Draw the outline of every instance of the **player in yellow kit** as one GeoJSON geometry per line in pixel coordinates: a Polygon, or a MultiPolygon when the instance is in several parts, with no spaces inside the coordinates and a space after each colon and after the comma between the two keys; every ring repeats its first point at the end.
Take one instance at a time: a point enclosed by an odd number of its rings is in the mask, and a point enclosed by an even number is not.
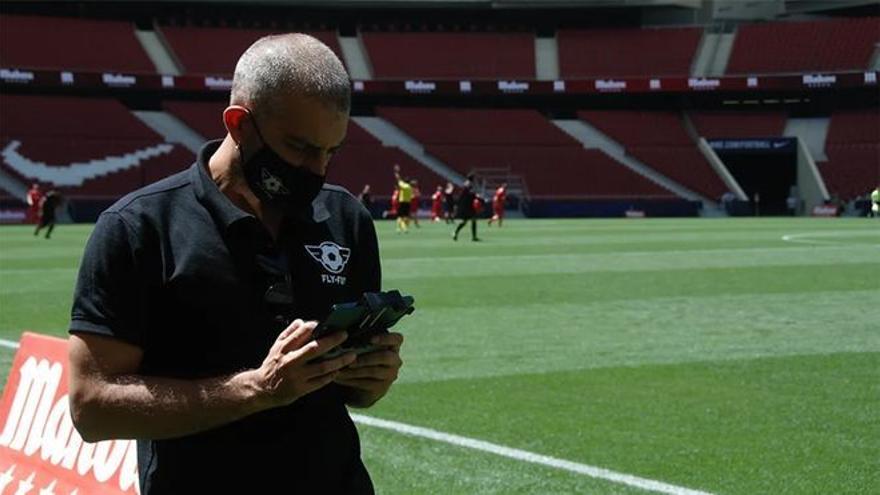
{"type": "Polygon", "coordinates": [[[407,233],[411,219],[410,216],[411,201],[413,197],[413,188],[411,183],[405,180],[400,174],[400,169],[399,165],[395,164],[393,169],[398,191],[397,232],[402,232],[407,233]]]}

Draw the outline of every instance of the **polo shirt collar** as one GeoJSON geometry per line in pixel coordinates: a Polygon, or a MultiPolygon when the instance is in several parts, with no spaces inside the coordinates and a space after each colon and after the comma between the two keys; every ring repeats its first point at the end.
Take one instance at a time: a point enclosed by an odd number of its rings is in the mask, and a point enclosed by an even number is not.
{"type": "MultiPolygon", "coordinates": [[[[210,159],[220,146],[223,140],[212,140],[204,144],[198,153],[197,158],[190,171],[190,177],[197,199],[210,213],[225,230],[234,223],[246,218],[254,218],[254,216],[237,207],[226,195],[222,193],[210,175],[208,165],[210,159]]],[[[330,214],[324,202],[325,195],[323,190],[311,205],[311,215],[305,214],[298,215],[293,221],[305,221],[311,223],[318,223],[323,222],[330,218],[330,214]]]]}

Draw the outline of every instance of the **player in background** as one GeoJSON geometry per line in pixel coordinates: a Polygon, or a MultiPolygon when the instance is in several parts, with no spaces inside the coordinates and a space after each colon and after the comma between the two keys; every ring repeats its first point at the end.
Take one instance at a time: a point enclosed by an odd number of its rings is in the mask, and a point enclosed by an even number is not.
{"type": "Polygon", "coordinates": [[[869,215],[875,218],[880,218],[880,184],[872,192],[870,195],[871,203],[871,207],[869,215]]]}
{"type": "Polygon", "coordinates": [[[399,191],[395,184],[392,194],[390,198],[390,208],[383,213],[383,218],[397,218],[398,213],[399,199],[399,191]]]}
{"type": "Polygon", "coordinates": [[[455,210],[455,187],[451,181],[446,183],[447,184],[443,192],[444,204],[444,219],[447,224],[453,223],[455,210]]]}
{"type": "Polygon", "coordinates": [[[471,222],[472,241],[477,241],[481,240],[477,236],[477,228],[475,204],[478,200],[476,193],[472,190],[472,184],[471,180],[466,180],[462,186],[456,205],[456,212],[457,216],[461,221],[456,228],[452,236],[454,241],[458,241],[458,235],[468,222],[471,222]]]}
{"type": "Polygon", "coordinates": [[[43,227],[48,227],[44,238],[49,239],[56,223],[56,211],[61,206],[62,198],[58,192],[54,190],[50,190],[40,201],[40,210],[39,221],[33,235],[37,236],[43,227]]]}
{"type": "Polygon", "coordinates": [[[407,234],[410,221],[410,211],[413,194],[413,188],[410,182],[404,179],[400,174],[400,168],[398,164],[395,164],[393,169],[398,192],[397,221],[397,233],[403,232],[407,234]]]}
{"type": "Polygon", "coordinates": [[[443,186],[438,185],[435,192],[431,197],[432,202],[431,213],[431,222],[439,222],[443,214],[443,209],[444,199],[443,186]]]}
{"type": "Polygon", "coordinates": [[[373,216],[373,201],[371,192],[371,188],[370,184],[365,184],[364,188],[358,196],[358,199],[365,208],[370,212],[371,216],[373,216]]]}
{"type": "Polygon", "coordinates": [[[27,223],[38,224],[40,213],[40,203],[43,197],[43,194],[38,183],[33,183],[27,193],[26,197],[26,201],[28,205],[27,217],[26,219],[27,223]]]}
{"type": "Polygon", "coordinates": [[[498,227],[502,226],[506,201],[506,194],[507,182],[501,184],[501,186],[496,189],[492,202],[493,211],[493,215],[489,220],[487,224],[491,226],[494,221],[497,221],[498,227]]]}
{"type": "Polygon", "coordinates": [[[410,217],[415,227],[420,228],[418,217],[418,213],[420,208],[420,204],[421,196],[419,187],[417,179],[411,179],[410,183],[412,187],[412,197],[410,203],[410,217]]]}

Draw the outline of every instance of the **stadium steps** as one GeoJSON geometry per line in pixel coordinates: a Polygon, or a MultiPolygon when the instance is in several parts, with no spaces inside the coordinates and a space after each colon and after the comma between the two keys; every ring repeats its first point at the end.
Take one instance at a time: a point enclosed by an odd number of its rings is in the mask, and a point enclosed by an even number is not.
{"type": "Polygon", "coordinates": [[[704,206],[713,206],[715,202],[689,189],[670,179],[626,153],[625,149],[622,145],[594,127],[580,120],[551,120],[555,125],[582,144],[585,149],[598,149],[628,168],[685,199],[703,202],[704,206]]]}
{"type": "Polygon", "coordinates": [[[132,111],[133,115],[154,131],[163,137],[167,142],[181,145],[196,154],[207,139],[186,125],[176,117],[166,112],[160,111],[132,111]]]}
{"type": "Polygon", "coordinates": [[[22,201],[26,201],[28,186],[18,179],[0,168],[0,188],[8,194],[22,201]]]}
{"type": "Polygon", "coordinates": [[[731,173],[726,167],[723,162],[705,138],[699,137],[697,141],[697,145],[698,149],[721,179],[729,191],[733,192],[738,199],[744,201],[748,201],[748,197],[731,173]]]}
{"type": "Polygon", "coordinates": [[[384,119],[379,117],[351,117],[355,122],[376,138],[381,141],[384,146],[396,147],[415,160],[444,178],[455,183],[462,183],[466,178],[441,161],[426,152],[424,146],[400,129],[384,119]]]}
{"type": "Polygon", "coordinates": [[[880,71],[880,44],[875,49],[870,60],[869,65],[869,70],[880,71]]]}
{"type": "Polygon", "coordinates": [[[717,32],[711,32],[707,29],[704,34],[698,49],[691,72],[691,76],[696,77],[717,77],[723,75],[730,58],[736,34],[735,32],[728,33],[719,31],[717,32]]]}
{"type": "Polygon", "coordinates": [[[135,35],[138,40],[159,74],[170,75],[182,75],[183,71],[180,65],[176,60],[173,54],[157,31],[135,30],[135,35]]]}
{"type": "Polygon", "coordinates": [[[339,36],[339,43],[343,60],[349,72],[350,76],[353,80],[372,80],[372,68],[367,51],[359,34],[357,37],[347,37],[339,36]]]}
{"type": "Polygon", "coordinates": [[[783,135],[787,137],[798,137],[804,142],[815,161],[827,161],[827,156],[825,152],[825,147],[827,139],[830,122],[830,118],[790,118],[787,122],[783,135]]]}
{"type": "Polygon", "coordinates": [[[560,79],[558,47],[556,38],[541,37],[535,36],[535,52],[536,76],[537,80],[556,80],[560,79]]]}

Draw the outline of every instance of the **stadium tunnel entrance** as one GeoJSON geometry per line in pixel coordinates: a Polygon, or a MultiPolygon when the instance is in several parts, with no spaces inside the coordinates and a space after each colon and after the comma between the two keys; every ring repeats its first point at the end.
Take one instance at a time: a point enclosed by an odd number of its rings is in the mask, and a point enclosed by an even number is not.
{"type": "Polygon", "coordinates": [[[752,215],[790,215],[787,200],[792,194],[792,188],[797,186],[797,153],[796,140],[788,138],[713,140],[709,143],[749,199],[752,215]]]}

